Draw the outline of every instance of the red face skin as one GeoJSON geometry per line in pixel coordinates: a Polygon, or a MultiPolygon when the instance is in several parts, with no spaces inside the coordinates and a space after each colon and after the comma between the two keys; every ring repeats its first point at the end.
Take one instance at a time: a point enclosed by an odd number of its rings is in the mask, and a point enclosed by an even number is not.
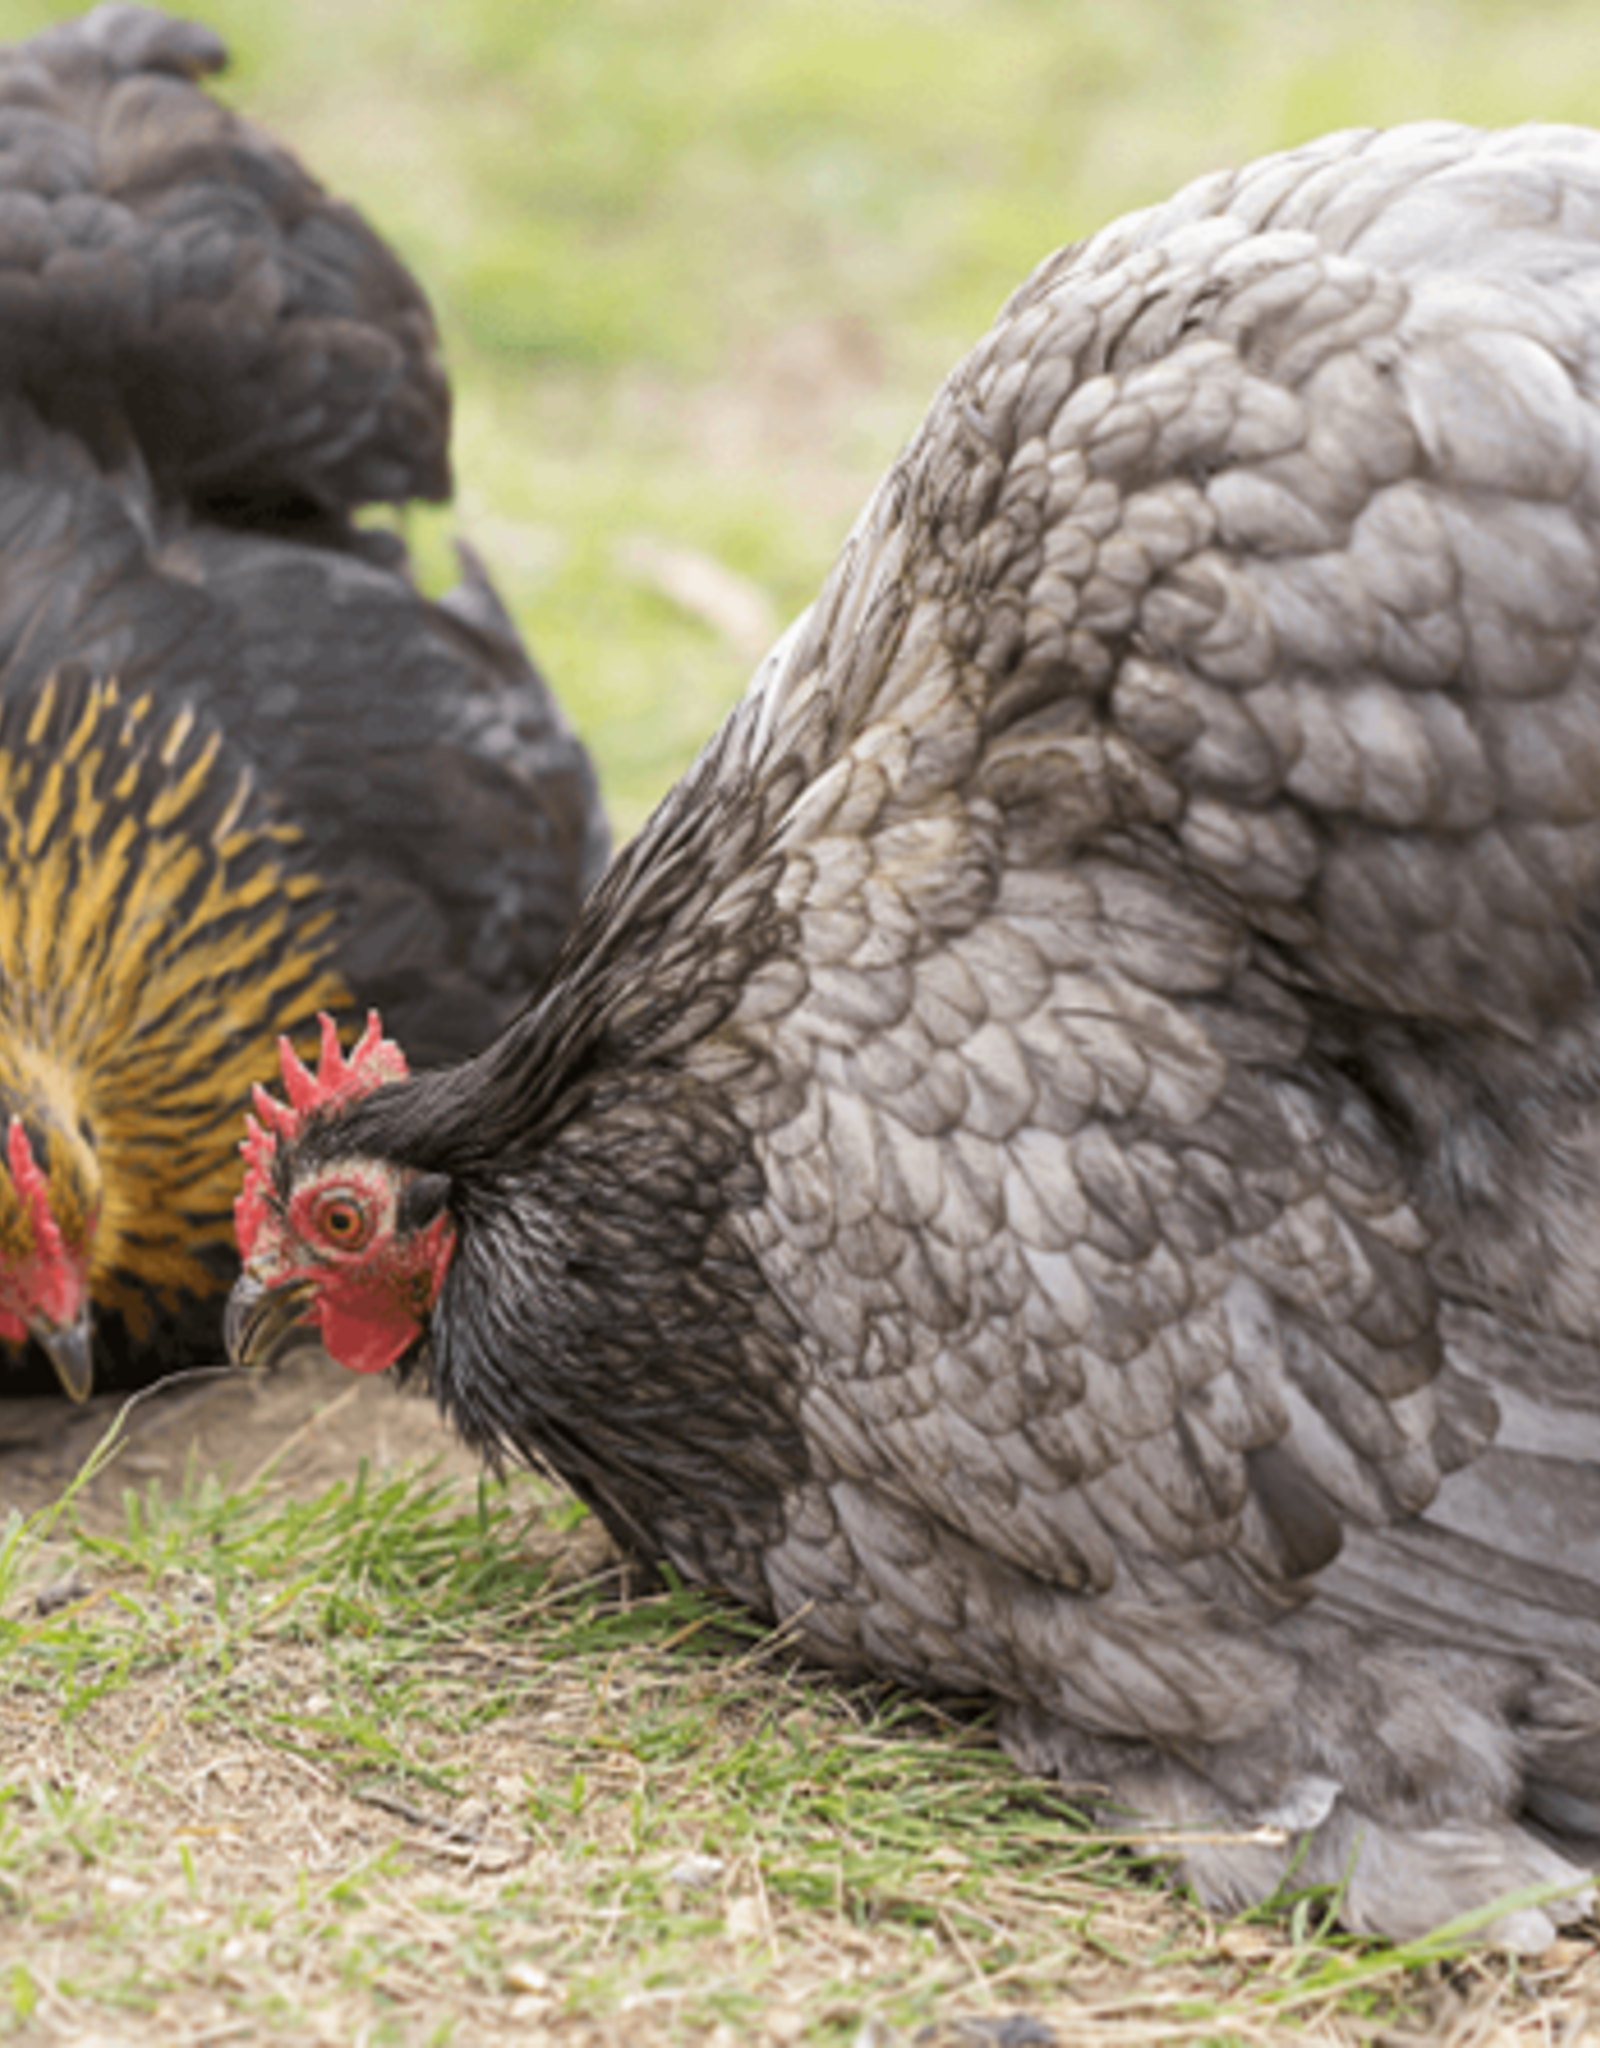
{"type": "Polygon", "coordinates": [[[0,1340],[21,1344],[38,1328],[53,1330],[68,1328],[84,1317],[88,1300],[88,1246],[74,1247],[67,1243],[50,1210],[48,1178],[36,1163],[30,1142],[20,1121],[12,1119],[6,1135],[5,1160],[24,1221],[28,1253],[12,1266],[0,1261],[0,1340]]]}
{"type": "MultiPolygon", "coordinates": [[[[409,1170],[361,1156],[333,1160],[296,1179],[286,1198],[278,1192],[276,1173],[279,1145],[294,1142],[311,1112],[338,1107],[408,1075],[401,1048],[383,1037],[381,1019],[371,1011],[365,1030],[346,1056],[332,1018],[321,1016],[322,1052],[315,1074],[299,1060],[286,1038],[278,1042],[286,1101],[257,1086],[242,1151],[247,1168],[234,1215],[246,1283],[265,1296],[294,1289],[284,1306],[291,1316],[302,1289],[306,1303],[301,1319],[316,1326],[328,1354],[352,1371],[376,1374],[396,1364],[425,1331],[454,1247],[454,1226],[442,1210],[420,1227],[400,1227],[402,1196],[414,1177],[409,1170]]],[[[252,1341],[247,1331],[242,1341],[247,1360],[252,1341]]]]}
{"type": "Polygon", "coordinates": [[[305,1319],[316,1324],[325,1350],[340,1364],[361,1374],[382,1372],[396,1363],[424,1331],[454,1249],[454,1228],[443,1212],[421,1230],[401,1234],[396,1225],[403,1176],[372,1160],[333,1161],[292,1190],[285,1212],[269,1205],[252,1220],[244,1267],[250,1279],[271,1290],[296,1282],[308,1283],[313,1297],[305,1319]]]}

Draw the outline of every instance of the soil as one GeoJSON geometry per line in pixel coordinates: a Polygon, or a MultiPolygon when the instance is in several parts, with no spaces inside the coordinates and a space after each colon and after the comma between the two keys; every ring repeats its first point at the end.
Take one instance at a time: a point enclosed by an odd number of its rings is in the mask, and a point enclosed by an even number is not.
{"type": "Polygon", "coordinates": [[[122,1523],[124,1493],[157,1483],[167,1495],[208,1475],[237,1490],[259,1480],[295,1497],[315,1497],[366,1462],[377,1471],[438,1461],[441,1472],[474,1476],[479,1464],[448,1432],[429,1396],[397,1388],[390,1378],[362,1379],[323,1359],[304,1356],[275,1372],[250,1372],[228,1368],[179,1374],[135,1396],[103,1396],[76,1407],[62,1398],[0,1400],[0,1519],[11,1510],[30,1515],[56,1502],[121,1416],[119,1439],[106,1466],[81,1491],[78,1502],[85,1526],[98,1530],[122,1523]]]}

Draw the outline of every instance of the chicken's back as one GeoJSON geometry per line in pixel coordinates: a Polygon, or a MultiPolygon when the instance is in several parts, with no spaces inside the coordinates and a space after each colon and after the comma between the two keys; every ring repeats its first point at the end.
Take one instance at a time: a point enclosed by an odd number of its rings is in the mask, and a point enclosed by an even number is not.
{"type": "Polygon", "coordinates": [[[431,312],[413,277],[353,208],[329,195],[280,143],[212,99],[196,82],[225,65],[226,48],[209,29],[141,6],[109,5],[0,53],[0,386],[19,392],[113,467],[134,445],[161,493],[231,519],[303,521],[334,508],[449,495],[449,395],[431,312]]]}

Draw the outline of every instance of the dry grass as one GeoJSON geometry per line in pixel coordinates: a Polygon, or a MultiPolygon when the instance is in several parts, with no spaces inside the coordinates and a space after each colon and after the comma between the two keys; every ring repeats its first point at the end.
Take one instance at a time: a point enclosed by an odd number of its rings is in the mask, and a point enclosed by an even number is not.
{"type": "Polygon", "coordinates": [[[44,2043],[303,2041],[420,2043],[891,2042],[1170,2041],[1577,2041],[1600,2029],[1600,1961],[1579,1941],[1537,1967],[1351,1942],[1330,1932],[1327,1900],[1304,1899],[1258,1921],[1217,1927],[1118,1846],[1088,1833],[1061,1797],[1016,1777],[971,1718],[808,1673],[785,1644],[687,1591],[633,1582],[569,1501],[534,1480],[482,1491],[465,1479],[370,1463],[376,1430],[413,1456],[432,1426],[421,1408],[334,1383],[284,1388],[277,1426],[308,1405],[324,1419],[261,1439],[274,1394],[222,1386],[169,1427],[142,1410],[131,1454],[170,1462],[166,1478],[123,1492],[115,1462],[77,1492],[71,1509],[12,1521],[0,1571],[0,2035],[44,2043]],[[265,1477],[252,1487],[208,1481],[190,1459],[191,1441],[226,1459],[228,1435],[205,1409],[228,1404],[265,1477]]]}

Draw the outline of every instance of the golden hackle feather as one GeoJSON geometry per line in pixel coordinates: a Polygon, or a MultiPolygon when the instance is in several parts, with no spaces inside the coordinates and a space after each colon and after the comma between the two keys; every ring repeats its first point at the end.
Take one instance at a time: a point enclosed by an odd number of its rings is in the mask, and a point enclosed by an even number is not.
{"type": "MultiPolygon", "coordinates": [[[[136,1339],[146,1331],[149,1307],[216,1290],[216,1257],[229,1249],[240,1107],[253,1082],[274,1072],[277,1035],[302,1035],[319,1008],[342,1007],[349,997],[329,961],[334,910],[296,853],[294,829],[272,819],[244,773],[224,763],[222,741],[185,710],[164,721],[147,697],[126,701],[114,682],[68,683],[56,679],[31,702],[0,705],[0,1118],[17,1115],[42,1138],[52,1209],[69,1243],[95,1229],[89,1286],[97,1306],[122,1314],[136,1339]]],[[[25,1224],[8,1178],[0,1172],[0,1248],[19,1238],[25,1224]]]]}

